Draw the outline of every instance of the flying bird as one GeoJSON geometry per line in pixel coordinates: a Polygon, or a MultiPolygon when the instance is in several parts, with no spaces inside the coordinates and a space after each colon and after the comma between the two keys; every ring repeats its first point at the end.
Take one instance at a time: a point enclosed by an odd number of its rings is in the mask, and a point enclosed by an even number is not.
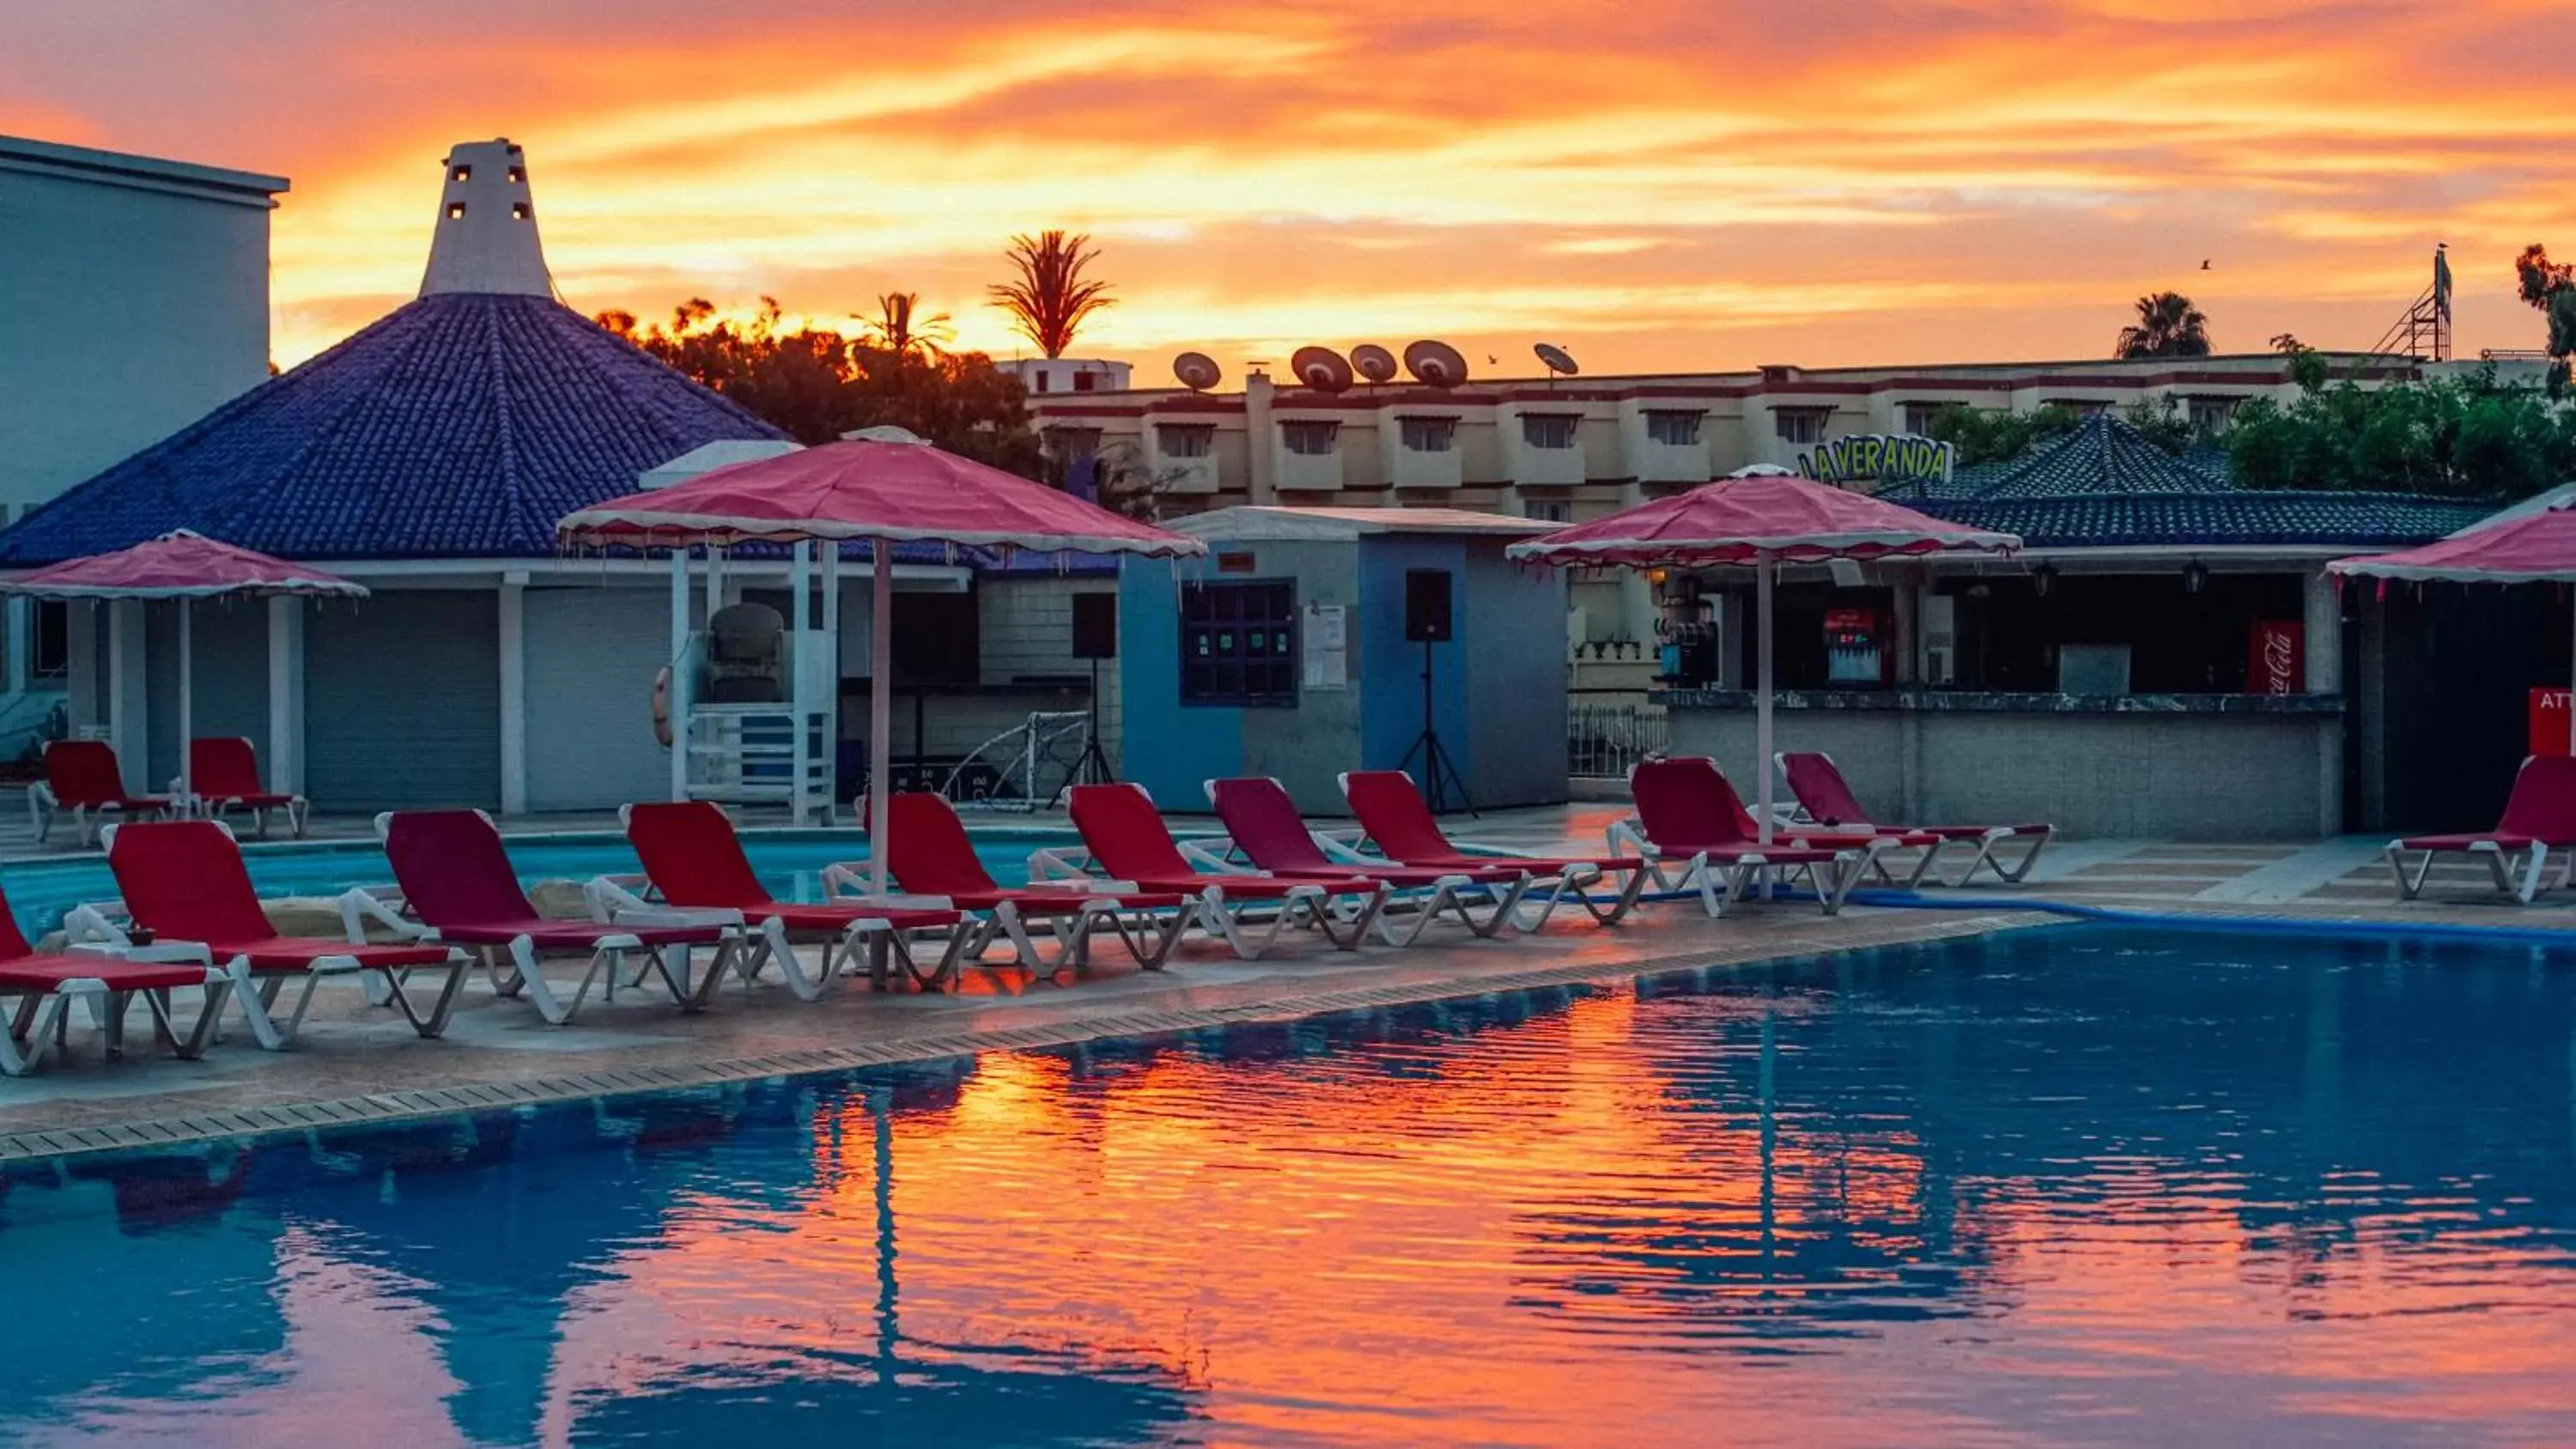
{"type": "Polygon", "coordinates": [[[2200,265],[2200,269],[2204,271],[2208,271],[2212,269],[2212,263],[2210,259],[2204,259],[2200,265]]]}

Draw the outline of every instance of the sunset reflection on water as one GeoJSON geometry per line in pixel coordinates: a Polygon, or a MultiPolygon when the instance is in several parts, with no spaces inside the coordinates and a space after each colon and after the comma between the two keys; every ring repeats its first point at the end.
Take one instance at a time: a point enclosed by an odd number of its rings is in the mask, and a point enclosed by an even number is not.
{"type": "Polygon", "coordinates": [[[611,1442],[714,1433],[736,1442],[1590,1444],[2563,1439],[2576,1429],[2576,1111],[2570,977],[2554,962],[2082,928],[1658,981],[695,1095],[253,1151],[224,1164],[12,1181],[0,1254],[66,1286],[9,1331],[52,1350],[5,1411],[33,1439],[84,1432],[271,1443],[346,1413],[401,1426],[401,1442],[611,1442]],[[79,1263],[122,1291],[70,1291],[79,1263]],[[141,1300],[153,1274],[179,1286],[166,1304],[141,1300]]]}

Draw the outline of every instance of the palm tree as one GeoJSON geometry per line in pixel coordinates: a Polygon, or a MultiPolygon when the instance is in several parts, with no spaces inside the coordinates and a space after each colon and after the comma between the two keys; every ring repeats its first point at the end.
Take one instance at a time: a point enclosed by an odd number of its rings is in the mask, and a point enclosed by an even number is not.
{"type": "Polygon", "coordinates": [[[1009,314],[1014,328],[1034,342],[1048,359],[1063,357],[1082,324],[1096,311],[1114,304],[1108,283],[1083,279],[1084,268],[1098,256],[1087,234],[1069,234],[1061,230],[1045,230],[1035,236],[1016,235],[1006,256],[1019,275],[1016,281],[989,287],[992,304],[1009,314]]]}
{"type": "Polygon", "coordinates": [[[950,317],[944,313],[920,315],[918,293],[882,293],[877,299],[880,314],[874,319],[862,319],[863,330],[875,347],[898,354],[939,355],[954,335],[950,317]]]}
{"type": "Polygon", "coordinates": [[[2166,291],[2136,299],[2137,322],[2119,332],[2115,355],[2121,358],[2184,356],[2208,356],[2212,350],[2205,315],[2182,293],[2166,291]]]}

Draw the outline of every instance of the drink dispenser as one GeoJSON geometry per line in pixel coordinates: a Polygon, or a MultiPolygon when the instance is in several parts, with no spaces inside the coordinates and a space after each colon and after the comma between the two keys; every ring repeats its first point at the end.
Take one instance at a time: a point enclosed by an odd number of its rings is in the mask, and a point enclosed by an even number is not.
{"type": "Polygon", "coordinates": [[[1863,608],[1839,608],[1827,610],[1824,623],[1828,683],[1840,686],[1875,686],[1885,683],[1887,659],[1877,611],[1863,608]]]}

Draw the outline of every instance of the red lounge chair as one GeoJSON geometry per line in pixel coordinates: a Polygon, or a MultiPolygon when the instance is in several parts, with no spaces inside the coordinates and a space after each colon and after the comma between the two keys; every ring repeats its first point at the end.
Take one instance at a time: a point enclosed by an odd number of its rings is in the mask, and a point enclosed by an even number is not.
{"type": "MultiPolygon", "coordinates": [[[[2419,897],[2436,859],[2443,854],[2463,854],[2486,860],[2497,891],[2528,905],[2540,892],[2550,851],[2576,852],[2576,757],[2532,756],[2522,763],[2497,828],[2489,832],[2409,837],[2390,842],[2385,852],[2402,901],[2419,897]],[[2410,852],[2422,857],[2411,874],[2403,858],[2410,852]]],[[[2563,889],[2576,865],[2576,853],[2570,853],[2557,882],[2563,889]]]]}
{"type": "MultiPolygon", "coordinates": [[[[1936,883],[1965,887],[1981,868],[1990,869],[2003,884],[2020,884],[2056,833],[2054,825],[2036,824],[1994,826],[1890,826],[1873,823],[1830,756],[1820,752],[1784,752],[1774,757],[1778,770],[1807,820],[1788,828],[1794,833],[1803,833],[1812,825],[1901,837],[1910,844],[1927,837],[1933,841],[1907,885],[1915,884],[1928,873],[1936,883]],[[1974,856],[1954,881],[1932,872],[1935,860],[1946,848],[1961,845],[1974,846],[1974,856]],[[2014,841],[2028,844],[2016,863],[2008,865],[1998,850],[2014,841]]],[[[1827,841],[1810,837],[1809,843],[1823,845],[1827,841]]]]}
{"type": "Polygon", "coordinates": [[[155,954],[193,947],[203,963],[227,976],[260,1047],[276,1052],[292,1044],[323,978],[341,975],[373,976],[421,1037],[442,1034],[469,961],[463,953],[443,944],[371,945],[359,940],[280,936],[268,920],[231,832],[218,822],[189,820],[112,826],[107,833],[108,860],[122,894],[124,913],[135,931],[148,932],[151,945],[135,948],[123,929],[93,913],[83,920],[86,930],[108,933],[117,945],[155,954]],[[402,986],[412,971],[446,968],[447,981],[424,1017],[402,986]],[[281,1024],[274,1013],[278,995],[290,977],[305,981],[291,1015],[281,1024]]]}
{"type": "Polygon", "coordinates": [[[1410,928],[1398,935],[1389,910],[1379,916],[1380,931],[1390,944],[1408,945],[1442,914],[1451,914],[1477,937],[1488,937],[1511,923],[1512,914],[1529,882],[1528,874],[1515,866],[1484,865],[1472,868],[1413,868],[1386,861],[1336,860],[1309,827],[1283,785],[1272,777],[1244,777],[1206,781],[1207,794],[1237,853],[1265,874],[1289,879],[1344,880],[1356,876],[1378,881],[1392,891],[1429,893],[1417,902],[1410,928]],[[1480,921],[1466,904],[1471,896],[1491,908],[1480,921]]]}
{"type": "Polygon", "coordinates": [[[300,795],[269,790],[262,779],[252,741],[241,737],[196,738],[189,743],[190,758],[187,785],[198,813],[220,820],[228,810],[239,809],[250,814],[260,838],[267,839],[271,813],[284,813],[293,837],[303,839],[310,804],[300,795]]]}
{"type": "MultiPolygon", "coordinates": [[[[1088,850],[1090,862],[1125,889],[1197,896],[1202,923],[1219,934],[1241,959],[1256,959],[1292,920],[1312,924],[1340,949],[1355,949],[1374,925],[1388,893],[1380,882],[1355,877],[1329,881],[1291,880],[1254,873],[1199,869],[1186,858],[1143,788],[1130,782],[1074,786],[1070,792],[1070,815],[1088,850]],[[1268,931],[1256,938],[1245,913],[1249,907],[1272,910],[1268,931]],[[1347,914],[1336,913],[1336,900],[1352,901],[1347,914]]],[[[1031,856],[1031,879],[1083,879],[1087,873],[1079,862],[1055,851],[1038,851],[1031,856]]]]}
{"type": "Polygon", "coordinates": [[[157,1039],[181,1059],[196,1060],[213,1033],[230,980],[195,958],[174,960],[128,960],[100,951],[69,954],[38,954],[26,942],[4,898],[0,898],[0,1003],[16,998],[0,1041],[0,1072],[20,1077],[36,1069],[50,1036],[60,1047],[66,1010],[74,998],[84,999],[103,1030],[108,1056],[121,1055],[124,1010],[134,995],[142,995],[152,1015],[157,1039]],[[171,990],[182,987],[200,987],[205,996],[191,1033],[184,1039],[178,1035],[171,1013],[171,990]]]}
{"type": "MultiPolygon", "coordinates": [[[[476,950],[501,995],[525,990],[548,1024],[568,1024],[605,969],[611,1000],[628,955],[639,955],[686,1011],[702,1010],[741,945],[741,928],[715,925],[628,927],[542,917],[526,898],[496,828],[480,810],[396,811],[378,817],[377,828],[409,914],[446,941],[476,950]],[[541,972],[544,958],[586,956],[588,964],[569,1000],[541,972]],[[689,980],[689,950],[702,946],[715,948],[714,958],[694,984],[689,980]],[[505,973],[496,954],[506,950],[512,965],[505,973]]],[[[401,920],[387,906],[354,892],[364,912],[383,920],[401,920]]]]}
{"type": "Polygon", "coordinates": [[[45,779],[29,787],[27,794],[37,840],[43,843],[55,819],[66,813],[73,817],[80,845],[95,845],[100,828],[110,818],[129,820],[168,815],[175,806],[171,797],[126,794],[116,753],[107,742],[96,740],[62,740],[49,743],[44,750],[45,779]]]}
{"type": "Polygon", "coordinates": [[[953,978],[969,932],[956,909],[908,909],[851,903],[805,904],[778,902],[758,880],[729,818],[711,801],[634,804],[622,810],[627,836],[659,901],[643,900],[607,877],[591,884],[593,915],[604,922],[621,925],[749,924],[760,933],[738,956],[738,972],[747,984],[755,982],[764,964],[775,961],[791,990],[802,1000],[816,1000],[835,977],[864,957],[872,985],[883,991],[895,963],[917,984],[935,989],[953,978]],[[927,976],[916,964],[904,937],[915,931],[944,931],[945,951],[927,976]],[[824,947],[818,972],[808,975],[792,947],[802,942],[824,947]]]}
{"type": "MultiPolygon", "coordinates": [[[[1041,974],[1087,968],[1090,937],[1099,926],[1108,925],[1144,969],[1159,970],[1196,915],[1199,900],[1195,896],[1037,887],[1010,889],[999,886],[984,867],[963,824],[945,796],[935,792],[895,792],[889,799],[890,834],[885,839],[890,877],[909,896],[940,900],[978,916],[977,934],[966,947],[966,959],[978,959],[997,933],[1012,942],[1017,965],[1041,974]],[[1028,928],[1032,922],[1045,925],[1058,943],[1052,959],[1040,953],[1028,928]],[[1154,929],[1155,916],[1164,915],[1161,929],[1154,929]]],[[[828,866],[824,875],[827,892],[865,895],[871,875],[866,863],[828,866]]],[[[866,805],[862,798],[858,809],[864,826],[866,805]]]]}
{"type": "Polygon", "coordinates": [[[1614,925],[1634,909],[1652,872],[1649,863],[1637,857],[1579,858],[1539,858],[1466,853],[1450,840],[1429,810],[1415,781],[1404,771],[1359,771],[1342,774],[1340,784],[1367,841],[1386,859],[1411,869],[1464,870],[1510,867],[1525,873],[1524,898],[1534,899],[1537,911],[1513,922],[1522,930],[1536,931],[1564,899],[1576,900],[1601,925],[1614,925]],[[1606,909],[1587,893],[1606,874],[1625,874],[1626,886],[1606,909]]]}
{"type": "Polygon", "coordinates": [[[1834,915],[1877,853],[1887,847],[1882,837],[1867,837],[1861,844],[1840,849],[1760,844],[1739,796],[1711,760],[1694,756],[1648,761],[1633,767],[1629,779],[1638,817],[1613,827],[1613,841],[1630,840],[1663,878],[1668,862],[1685,862],[1666,888],[1697,888],[1711,917],[1745,896],[1759,875],[1809,873],[1825,914],[1834,915]]]}

